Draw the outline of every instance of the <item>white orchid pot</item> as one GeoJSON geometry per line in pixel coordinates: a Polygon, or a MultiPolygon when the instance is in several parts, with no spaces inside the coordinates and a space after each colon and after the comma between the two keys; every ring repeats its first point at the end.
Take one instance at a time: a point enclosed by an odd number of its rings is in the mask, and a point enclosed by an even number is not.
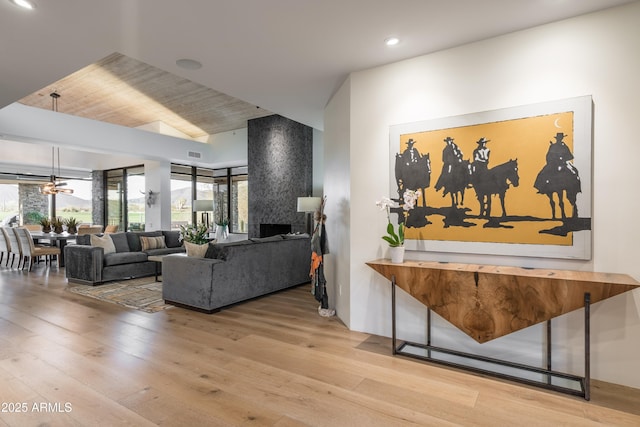
{"type": "Polygon", "coordinates": [[[404,259],[405,247],[403,246],[398,246],[396,247],[389,247],[389,253],[391,260],[392,263],[403,263],[404,259]]]}

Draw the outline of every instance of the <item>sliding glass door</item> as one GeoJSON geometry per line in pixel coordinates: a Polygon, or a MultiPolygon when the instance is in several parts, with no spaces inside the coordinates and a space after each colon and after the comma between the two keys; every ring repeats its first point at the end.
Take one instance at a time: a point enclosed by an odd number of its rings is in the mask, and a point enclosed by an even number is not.
{"type": "Polygon", "coordinates": [[[145,191],[145,183],[144,166],[139,166],[125,169],[126,175],[127,196],[126,201],[126,208],[127,230],[136,231],[140,231],[145,229],[145,206],[146,202],[145,191]]]}
{"type": "Polygon", "coordinates": [[[124,169],[118,169],[106,171],[106,177],[105,181],[107,198],[106,199],[106,213],[107,225],[118,225],[119,230],[125,230],[126,219],[125,216],[125,173],[124,169]]]}
{"type": "Polygon", "coordinates": [[[105,178],[107,199],[106,208],[106,225],[117,225],[119,230],[126,230],[139,231],[145,229],[145,183],[144,166],[136,166],[125,168],[105,171],[106,176],[105,178]]]}

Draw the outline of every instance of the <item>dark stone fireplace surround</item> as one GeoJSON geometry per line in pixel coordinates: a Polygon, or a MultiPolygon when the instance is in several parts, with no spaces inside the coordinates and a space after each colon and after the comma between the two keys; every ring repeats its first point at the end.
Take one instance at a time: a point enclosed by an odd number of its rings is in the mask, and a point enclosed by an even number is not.
{"type": "Polygon", "coordinates": [[[249,218],[248,237],[259,237],[264,233],[261,229],[265,225],[271,225],[269,233],[275,229],[298,233],[305,232],[306,222],[305,213],[297,212],[297,198],[312,195],[313,184],[312,180],[313,132],[311,128],[278,115],[273,115],[248,121],[248,150],[249,188],[248,198],[249,218]]]}

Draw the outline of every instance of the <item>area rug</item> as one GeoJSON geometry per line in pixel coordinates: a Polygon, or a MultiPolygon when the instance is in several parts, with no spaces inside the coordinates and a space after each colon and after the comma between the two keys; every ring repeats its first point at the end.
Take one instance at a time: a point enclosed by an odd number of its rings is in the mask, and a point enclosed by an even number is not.
{"type": "Polygon", "coordinates": [[[140,310],[149,313],[153,313],[167,309],[174,306],[164,303],[162,296],[162,282],[155,282],[153,277],[141,278],[109,283],[102,285],[92,286],[69,283],[66,290],[73,293],[117,304],[123,306],[140,310]]]}

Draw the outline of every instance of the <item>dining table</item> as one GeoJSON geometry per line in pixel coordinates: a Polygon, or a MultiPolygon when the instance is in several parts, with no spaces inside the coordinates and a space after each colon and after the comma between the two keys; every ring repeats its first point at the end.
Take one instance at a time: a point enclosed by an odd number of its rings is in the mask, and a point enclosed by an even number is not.
{"type": "Polygon", "coordinates": [[[61,233],[48,232],[36,231],[32,231],[31,235],[35,243],[42,244],[42,241],[48,241],[52,245],[54,245],[60,248],[60,254],[58,262],[60,267],[64,267],[64,248],[69,241],[75,241],[77,234],[73,233],[73,234],[65,232],[61,233]]]}

